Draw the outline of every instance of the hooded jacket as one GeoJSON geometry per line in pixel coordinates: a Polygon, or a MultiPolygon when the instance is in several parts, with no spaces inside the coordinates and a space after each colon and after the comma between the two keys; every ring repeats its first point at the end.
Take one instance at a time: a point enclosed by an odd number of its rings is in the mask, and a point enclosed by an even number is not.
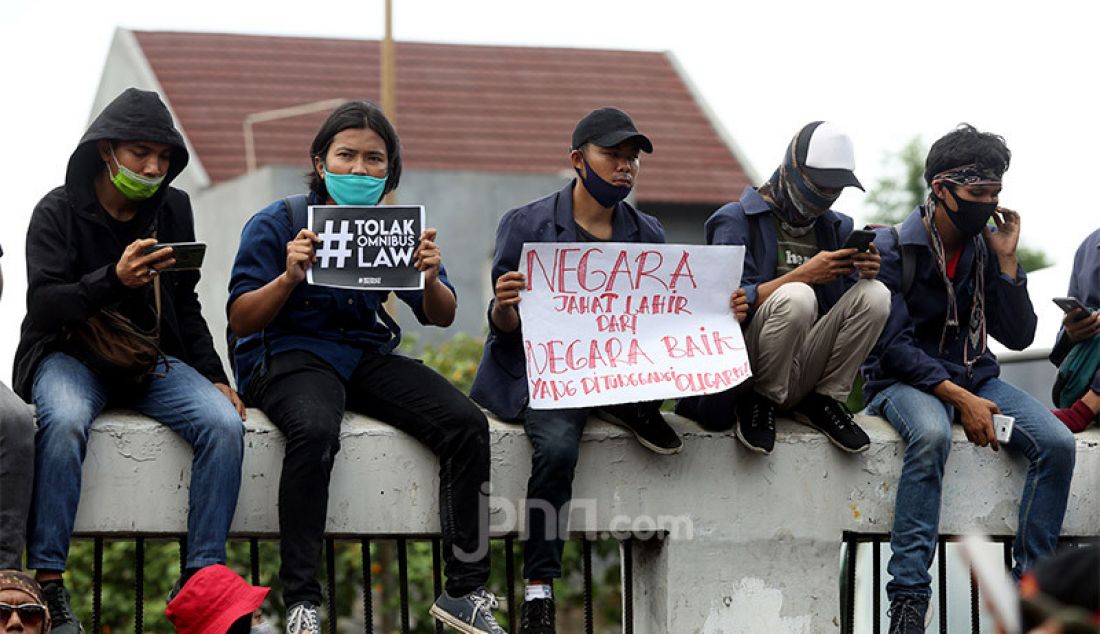
{"type": "MultiPolygon", "coordinates": [[[[49,192],[35,207],[27,230],[26,253],[28,281],[27,309],[15,358],[13,384],[20,396],[29,401],[36,368],[45,355],[56,350],[64,351],[69,330],[107,306],[154,304],[153,283],[131,290],[120,282],[114,269],[127,245],[121,244],[108,222],[109,215],[96,198],[93,181],[107,167],[98,154],[97,140],[150,141],[172,146],[168,173],[155,195],[139,204],[136,217],[141,236],[149,236],[156,227],[158,243],[195,241],[192,209],[186,193],[168,186],[189,162],[188,152],[166,106],[155,92],[129,88],[112,101],[94,120],[70,157],[64,185],[49,192]]],[[[163,350],[197,370],[214,383],[228,383],[195,292],[199,271],[165,271],[161,277],[161,301],[160,342],[163,350]]]]}

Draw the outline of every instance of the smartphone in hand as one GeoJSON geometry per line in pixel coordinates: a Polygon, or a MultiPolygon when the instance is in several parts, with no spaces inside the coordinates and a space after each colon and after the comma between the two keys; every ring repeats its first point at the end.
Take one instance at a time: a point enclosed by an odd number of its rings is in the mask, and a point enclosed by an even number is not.
{"type": "Polygon", "coordinates": [[[865,230],[854,230],[849,235],[841,248],[844,249],[855,248],[859,252],[867,252],[876,235],[873,231],[865,230]]]}
{"type": "Polygon", "coordinates": [[[173,248],[173,255],[175,262],[172,266],[162,269],[163,271],[182,270],[199,270],[203,262],[207,244],[200,242],[178,242],[176,243],[157,243],[146,248],[142,254],[147,255],[163,248],[169,247],[173,248]]]}
{"type": "Polygon", "coordinates": [[[1077,315],[1073,321],[1078,321],[1087,317],[1092,312],[1080,300],[1074,297],[1055,297],[1052,301],[1067,314],[1077,311],[1077,315]]]}

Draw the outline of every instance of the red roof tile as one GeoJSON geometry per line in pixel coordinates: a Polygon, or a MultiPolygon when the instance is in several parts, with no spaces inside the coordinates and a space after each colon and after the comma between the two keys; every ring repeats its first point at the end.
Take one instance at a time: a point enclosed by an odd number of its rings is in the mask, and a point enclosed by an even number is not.
{"type": "MultiPolygon", "coordinates": [[[[397,92],[397,127],[402,139],[406,168],[497,172],[556,173],[569,168],[566,156],[571,130],[579,118],[595,107],[614,105],[627,110],[655,145],[655,154],[643,156],[643,173],[635,196],[641,201],[716,204],[735,199],[748,182],[744,171],[697,104],[668,57],[660,52],[396,43],[397,92]]],[[[242,122],[246,114],[333,98],[379,98],[380,42],[374,41],[139,31],[134,34],[205,169],[216,184],[246,171],[242,122]]],[[[308,166],[307,149],[326,112],[254,125],[257,163],[308,166]]]]}

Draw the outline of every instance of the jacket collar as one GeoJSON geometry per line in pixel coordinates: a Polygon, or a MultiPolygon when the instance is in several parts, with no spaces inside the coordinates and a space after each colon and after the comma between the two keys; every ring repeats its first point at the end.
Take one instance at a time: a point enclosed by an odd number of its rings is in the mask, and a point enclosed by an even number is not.
{"type": "Polygon", "coordinates": [[[915,245],[930,248],[928,231],[924,225],[919,206],[903,221],[899,230],[899,237],[901,245],[915,245]]]}
{"type": "MultiPolygon", "coordinates": [[[[572,242],[577,240],[575,219],[573,213],[572,201],[573,189],[578,183],[578,179],[574,179],[556,194],[554,202],[554,215],[558,240],[572,242]]],[[[624,202],[619,202],[615,208],[612,220],[612,241],[619,242],[637,242],[640,231],[635,211],[630,205],[624,202]]]]}

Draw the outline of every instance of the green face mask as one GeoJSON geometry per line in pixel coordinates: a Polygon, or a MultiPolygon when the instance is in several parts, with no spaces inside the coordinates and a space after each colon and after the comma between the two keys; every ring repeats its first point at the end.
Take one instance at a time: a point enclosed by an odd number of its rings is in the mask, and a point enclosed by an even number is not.
{"type": "Polygon", "coordinates": [[[116,188],[130,201],[143,201],[152,197],[158,190],[165,177],[151,178],[144,177],[120,164],[115,156],[113,148],[111,146],[111,154],[118,171],[111,179],[116,188]]]}

